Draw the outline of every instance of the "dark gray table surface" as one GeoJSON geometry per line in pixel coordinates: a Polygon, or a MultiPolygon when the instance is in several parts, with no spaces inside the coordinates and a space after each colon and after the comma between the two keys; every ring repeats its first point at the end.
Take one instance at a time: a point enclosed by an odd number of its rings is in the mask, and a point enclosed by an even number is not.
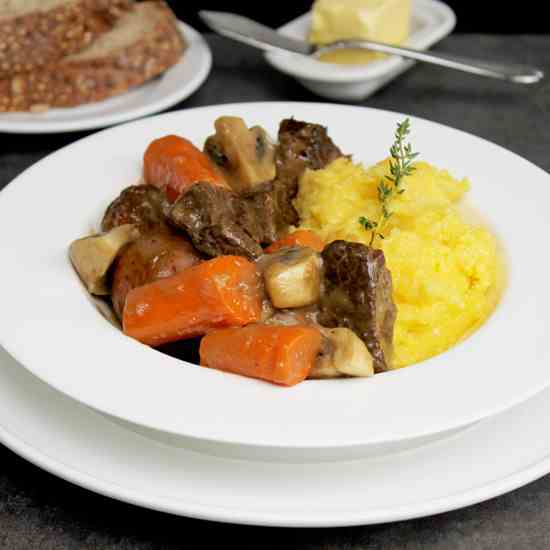
{"type": "MultiPolygon", "coordinates": [[[[550,549],[550,475],[511,493],[468,508],[427,518],[385,525],[332,529],[277,529],[226,525],[175,517],[142,509],[106,498],[67,483],[35,467],[0,445],[0,549],[101,549],[204,548],[234,545],[240,548],[353,550],[366,549],[550,549]]],[[[362,104],[366,106],[405,112],[455,127],[495,142],[523,156],[546,170],[550,170],[550,79],[532,87],[521,87],[420,64],[362,104]]],[[[175,109],[222,103],[268,100],[321,101],[290,78],[273,71],[256,51],[237,45],[218,37],[208,36],[214,55],[213,71],[203,87],[175,109]]],[[[540,65],[550,74],[550,36],[518,36],[452,35],[437,46],[436,50],[540,65]]],[[[26,168],[45,155],[89,133],[31,136],[0,134],[0,189],[26,168]]]]}

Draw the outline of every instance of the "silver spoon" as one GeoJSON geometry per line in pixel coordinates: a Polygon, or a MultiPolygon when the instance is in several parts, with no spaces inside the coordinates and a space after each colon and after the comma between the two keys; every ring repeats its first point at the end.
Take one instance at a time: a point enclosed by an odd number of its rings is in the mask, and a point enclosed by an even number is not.
{"type": "Polygon", "coordinates": [[[199,11],[200,17],[210,28],[218,33],[233,39],[266,51],[288,51],[308,56],[316,57],[323,53],[344,48],[365,49],[430,63],[487,77],[495,78],[517,83],[530,84],[540,81],[544,76],[543,71],[535,67],[525,65],[489,62],[459,56],[429,52],[367,40],[348,40],[335,42],[319,47],[297,39],[291,38],[277,32],[246,17],[226,12],[208,11],[199,11]]]}

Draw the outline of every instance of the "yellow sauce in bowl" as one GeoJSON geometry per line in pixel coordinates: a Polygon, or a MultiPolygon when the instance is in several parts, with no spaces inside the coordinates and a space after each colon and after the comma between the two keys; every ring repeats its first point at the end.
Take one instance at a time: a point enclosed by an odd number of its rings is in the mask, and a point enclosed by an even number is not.
{"type": "Polygon", "coordinates": [[[324,62],[348,65],[362,65],[387,57],[383,54],[362,49],[350,49],[340,49],[320,54],[317,59],[324,62]]]}

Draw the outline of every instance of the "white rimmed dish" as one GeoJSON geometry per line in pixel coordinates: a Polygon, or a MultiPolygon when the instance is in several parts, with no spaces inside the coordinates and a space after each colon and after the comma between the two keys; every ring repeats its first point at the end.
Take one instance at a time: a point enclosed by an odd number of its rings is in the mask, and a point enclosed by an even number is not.
{"type": "Polygon", "coordinates": [[[325,124],[340,147],[368,165],[385,157],[395,126],[405,115],[386,111],[329,104],[268,102],[215,106],[170,113],[110,129],[85,138],[45,158],[16,178],[0,195],[0,245],[6,267],[0,292],[0,343],[31,372],[60,391],[93,408],[126,421],[167,433],[212,442],[222,442],[270,451],[312,454],[353,452],[376,445],[398,444],[458,429],[518,404],[550,385],[548,330],[550,323],[550,297],[546,290],[550,267],[527,237],[547,234],[549,221],[540,205],[550,201],[550,175],[518,156],[478,137],[411,116],[415,148],[430,162],[472,180],[470,203],[482,212],[503,246],[508,264],[508,285],[494,314],[475,334],[447,352],[415,366],[365,379],[308,381],[288,390],[259,381],[188,365],[126,337],[99,314],[86,295],[66,256],[69,242],[97,226],[105,207],[120,190],[140,178],[142,153],[151,140],[166,133],[181,133],[199,145],[211,132],[213,121],[223,113],[242,117],[250,124],[261,124],[273,135],[281,118],[291,116],[325,124]],[[27,219],[32,223],[17,231],[27,219]]]}
{"type": "MultiPolygon", "coordinates": [[[[359,101],[365,99],[383,86],[414,65],[413,61],[393,56],[364,65],[341,65],[323,62],[296,54],[271,52],[265,54],[266,60],[275,68],[298,79],[302,85],[314,93],[325,98],[344,101],[359,101]]],[[[449,6],[437,0],[413,0],[412,7],[410,36],[404,45],[421,50],[427,49],[452,32],[456,22],[455,14],[449,6]]],[[[302,40],[307,40],[311,22],[311,13],[307,13],[277,29],[280,33],[302,40]]]]}
{"type": "Polygon", "coordinates": [[[550,440],[548,425],[550,398],[548,391],[521,405],[440,442],[408,452],[378,458],[339,463],[284,464],[246,461],[209,456],[190,450],[160,444],[122,428],[42,383],[20,366],[0,348],[0,442],[36,465],[71,482],[112,498],[160,511],[203,519],[246,524],[293,527],[325,527],[369,524],[403,520],[457,509],[500,495],[530,482],[550,472],[550,440]]]}
{"type": "Polygon", "coordinates": [[[169,108],[194,93],[205,81],[210,71],[212,63],[212,55],[208,44],[200,34],[187,24],[179,22],[179,27],[188,45],[180,61],[156,79],[134,88],[121,95],[101,101],[76,107],[51,109],[43,113],[0,113],[0,132],[32,134],[69,132],[102,128],[142,117],[169,108]]]}

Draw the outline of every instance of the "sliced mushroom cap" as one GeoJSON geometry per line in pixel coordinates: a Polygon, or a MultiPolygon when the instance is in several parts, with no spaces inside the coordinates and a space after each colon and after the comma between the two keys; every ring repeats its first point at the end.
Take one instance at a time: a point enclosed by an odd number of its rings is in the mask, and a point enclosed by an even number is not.
{"type": "Polygon", "coordinates": [[[205,152],[221,171],[234,191],[239,192],[251,191],[257,184],[273,180],[276,174],[275,161],[275,147],[262,127],[256,126],[249,129],[242,118],[225,116],[217,119],[215,123],[216,133],[206,140],[204,148],[205,152]]]}
{"type": "Polygon", "coordinates": [[[364,343],[352,330],[345,328],[336,328],[332,329],[324,329],[325,341],[323,352],[319,357],[315,366],[310,372],[308,378],[335,378],[344,376],[363,377],[368,377],[374,375],[374,368],[373,359],[364,343]]]}
{"type": "Polygon", "coordinates": [[[319,254],[311,249],[304,247],[294,247],[285,249],[273,254],[264,256],[266,262],[262,270],[264,275],[265,286],[269,297],[274,307],[282,309],[287,308],[297,308],[311,305],[319,301],[320,297],[321,266],[319,254]]]}
{"type": "Polygon", "coordinates": [[[139,237],[140,233],[136,226],[132,224],[125,224],[114,228],[106,233],[78,239],[72,242],[69,249],[69,255],[73,265],[89,292],[95,295],[109,295],[109,290],[107,283],[107,272],[121,251],[126,245],[139,237]]]}

